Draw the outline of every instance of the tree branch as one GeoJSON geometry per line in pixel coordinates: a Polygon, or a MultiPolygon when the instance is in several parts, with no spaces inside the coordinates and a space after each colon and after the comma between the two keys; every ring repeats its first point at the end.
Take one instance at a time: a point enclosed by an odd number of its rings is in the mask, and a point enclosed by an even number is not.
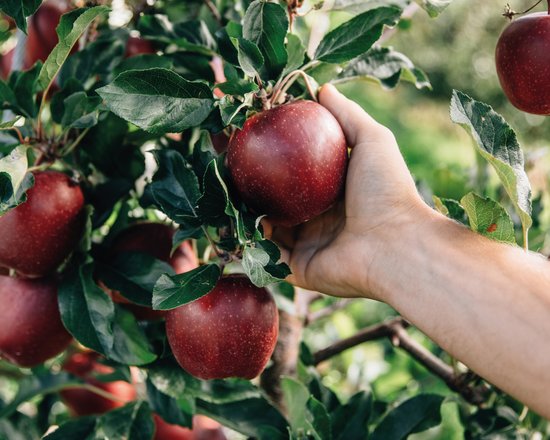
{"type": "Polygon", "coordinates": [[[480,405],[486,401],[490,393],[490,388],[484,384],[474,385],[479,380],[478,376],[469,371],[465,373],[456,373],[453,368],[412,338],[405,328],[409,325],[401,316],[367,328],[349,338],[344,339],[314,354],[314,361],[315,365],[336,355],[347,349],[368,341],[388,337],[394,346],[399,347],[408,353],[432,373],[442,379],[450,389],[460,394],[471,404],[480,405]]]}
{"type": "Polygon", "coordinates": [[[308,325],[321,319],[328,317],[330,317],[333,313],[346,307],[353,302],[354,298],[346,298],[340,300],[333,303],[328,306],[313,312],[309,312],[307,315],[305,325],[308,325]]]}

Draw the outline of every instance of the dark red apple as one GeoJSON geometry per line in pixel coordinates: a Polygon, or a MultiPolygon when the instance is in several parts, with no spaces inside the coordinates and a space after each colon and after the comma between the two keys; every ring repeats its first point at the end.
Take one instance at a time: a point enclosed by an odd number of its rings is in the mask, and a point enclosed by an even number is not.
{"type": "Polygon", "coordinates": [[[169,311],[166,316],[166,332],[168,340],[177,361],[190,374],[203,379],[238,377],[249,379],[256,377],[264,368],[274,349],[278,334],[278,311],[272,296],[266,289],[255,287],[246,276],[230,275],[222,278],[210,293],[193,302],[169,311]]]}
{"type": "Polygon", "coordinates": [[[92,352],[74,353],[64,364],[62,369],[82,379],[87,383],[94,386],[115,396],[119,400],[114,400],[103,397],[93,392],[80,388],[69,388],[60,392],[61,396],[73,415],[80,416],[102,414],[122,406],[126,403],[135,400],[137,395],[134,385],[122,380],[110,382],[103,382],[94,377],[96,375],[105,375],[113,372],[112,368],[99,362],[99,354],[92,352]]]}
{"type": "Polygon", "coordinates": [[[228,134],[227,136],[224,131],[215,134],[211,134],[211,140],[214,148],[217,153],[220,154],[226,151],[228,146],[229,140],[228,134]]]}
{"type": "Polygon", "coordinates": [[[348,157],[345,137],[338,122],[328,110],[315,102],[301,100],[274,108],[257,114],[248,119],[241,130],[236,130],[230,139],[227,156],[227,162],[231,178],[235,188],[243,201],[259,215],[266,214],[273,224],[292,226],[302,223],[324,212],[336,201],[343,191],[348,157]]]}
{"type": "Polygon", "coordinates": [[[129,58],[137,55],[144,54],[155,54],[156,52],[151,42],[147,40],[137,37],[129,37],[126,46],[125,58],[129,58]]]}
{"type": "Polygon", "coordinates": [[[24,367],[32,367],[42,363],[64,351],[71,341],[71,337],[62,324],[59,311],[57,297],[57,282],[53,279],[39,279],[29,280],[0,275],[0,356],[15,364],[24,367]]]}
{"type": "Polygon", "coordinates": [[[80,186],[63,173],[52,171],[34,172],[35,184],[27,193],[27,201],[0,217],[0,266],[10,268],[27,277],[39,277],[54,272],[76,247],[82,235],[85,221],[84,198],[80,186]]]}
{"type": "MultiPolygon", "coordinates": [[[[171,255],[172,245],[172,239],[175,232],[174,228],[160,223],[143,222],[134,224],[123,231],[116,237],[111,248],[109,258],[113,258],[121,252],[140,252],[148,254],[162,261],[169,263],[177,274],[183,273],[198,267],[198,260],[189,241],[184,241],[171,255]]],[[[152,309],[134,304],[117,291],[111,291],[105,286],[101,286],[108,291],[115,302],[124,303],[126,308],[132,311],[139,320],[153,320],[163,318],[166,312],[152,309]]]]}
{"type": "Polygon", "coordinates": [[[530,113],[542,115],[550,115],[550,82],[548,78],[550,71],[550,15],[546,12],[530,14],[514,20],[504,31],[498,41],[496,49],[496,68],[502,88],[511,103],[520,110],[530,113]]]}
{"type": "Polygon", "coordinates": [[[198,415],[193,416],[193,430],[176,425],[167,423],[157,414],[153,414],[155,426],[155,435],[153,440],[226,440],[226,436],[224,434],[220,424],[206,416],[198,415]]]}

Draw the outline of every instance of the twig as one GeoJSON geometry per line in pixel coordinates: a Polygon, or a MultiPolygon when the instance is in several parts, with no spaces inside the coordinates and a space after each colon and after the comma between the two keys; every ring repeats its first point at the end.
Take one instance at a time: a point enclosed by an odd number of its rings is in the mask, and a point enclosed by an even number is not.
{"type": "Polygon", "coordinates": [[[305,325],[308,325],[312,323],[330,316],[335,312],[342,309],[346,307],[353,302],[354,298],[345,298],[347,299],[342,299],[333,303],[328,306],[321,309],[313,312],[309,312],[307,316],[305,325]]]}
{"type": "Polygon", "coordinates": [[[206,5],[211,12],[216,21],[221,25],[222,24],[222,18],[220,12],[212,2],[211,0],[204,0],[205,5],[206,5]]]}
{"type": "Polygon", "coordinates": [[[484,384],[474,385],[473,383],[479,380],[479,377],[471,372],[457,374],[452,366],[447,364],[424,347],[410,336],[406,329],[408,324],[403,318],[399,317],[386,322],[369,327],[349,338],[344,339],[314,354],[314,361],[315,365],[336,355],[347,349],[368,341],[384,338],[389,338],[394,346],[399,347],[408,353],[435,375],[441,378],[450,389],[460,394],[471,404],[480,405],[486,401],[490,393],[490,388],[484,384]]]}

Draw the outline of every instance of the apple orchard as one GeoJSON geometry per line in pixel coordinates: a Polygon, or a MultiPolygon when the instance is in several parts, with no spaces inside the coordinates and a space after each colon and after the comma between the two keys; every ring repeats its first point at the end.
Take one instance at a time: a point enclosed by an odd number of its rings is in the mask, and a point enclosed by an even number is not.
{"type": "MultiPolygon", "coordinates": [[[[540,251],[546,243],[546,198],[532,199],[523,153],[512,127],[490,105],[457,89],[443,93],[424,70],[390,44],[415,31],[416,21],[452,20],[457,0],[334,0],[330,1],[170,0],[1,0],[0,5],[0,427],[0,439],[319,439],[546,438],[550,433],[546,421],[457,362],[387,306],[367,300],[336,299],[292,286],[285,280],[291,273],[270,228],[298,228],[343,200],[350,147],[336,118],[317,101],[318,89],[331,82],[382,118],[400,119],[390,107],[397,93],[399,110],[413,107],[411,95],[427,101],[440,92],[446,101],[434,121],[450,107],[451,120],[471,135],[472,164],[443,181],[430,178],[405,150],[422,197],[437,210],[488,237],[540,251]]],[[[503,35],[490,49],[498,94],[520,110],[502,103],[506,113],[550,114],[550,14],[534,1],[511,5],[526,14],[516,13],[497,1],[487,2],[503,35]]],[[[545,119],[525,119],[534,126],[545,119]]]]}

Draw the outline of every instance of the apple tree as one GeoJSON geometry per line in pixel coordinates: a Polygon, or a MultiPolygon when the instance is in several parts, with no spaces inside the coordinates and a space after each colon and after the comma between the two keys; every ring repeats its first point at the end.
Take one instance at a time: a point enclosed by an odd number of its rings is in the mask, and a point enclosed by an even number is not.
{"type": "MultiPolygon", "coordinates": [[[[454,360],[392,311],[361,300],[336,300],[294,287],[284,281],[290,272],[276,243],[267,237],[263,217],[279,225],[294,226],[317,216],[342,198],[349,147],[335,118],[316,101],[320,85],[354,83],[358,94],[370,87],[431,89],[429,77],[405,55],[388,45],[393,35],[414,21],[414,14],[427,14],[435,20],[453,0],[302,1],[234,0],[140,0],[116,1],[7,0],[0,2],[0,105],[0,423],[0,439],[148,439],[221,438],[296,439],[401,439],[413,435],[462,435],[472,438],[515,438],[525,432],[547,432],[546,422],[454,360]],[[347,373],[338,360],[346,350],[370,341],[385,353],[392,370],[411,373],[422,385],[415,389],[378,390],[333,377],[347,373]],[[353,317],[358,309],[370,316],[357,333],[314,349],[305,336],[344,308],[353,317]]],[[[538,217],[532,214],[530,187],[520,146],[513,129],[490,106],[455,89],[450,99],[451,120],[471,133],[480,171],[495,170],[498,192],[487,178],[457,201],[435,195],[427,201],[438,210],[492,239],[528,247],[529,230],[538,217]]]]}

